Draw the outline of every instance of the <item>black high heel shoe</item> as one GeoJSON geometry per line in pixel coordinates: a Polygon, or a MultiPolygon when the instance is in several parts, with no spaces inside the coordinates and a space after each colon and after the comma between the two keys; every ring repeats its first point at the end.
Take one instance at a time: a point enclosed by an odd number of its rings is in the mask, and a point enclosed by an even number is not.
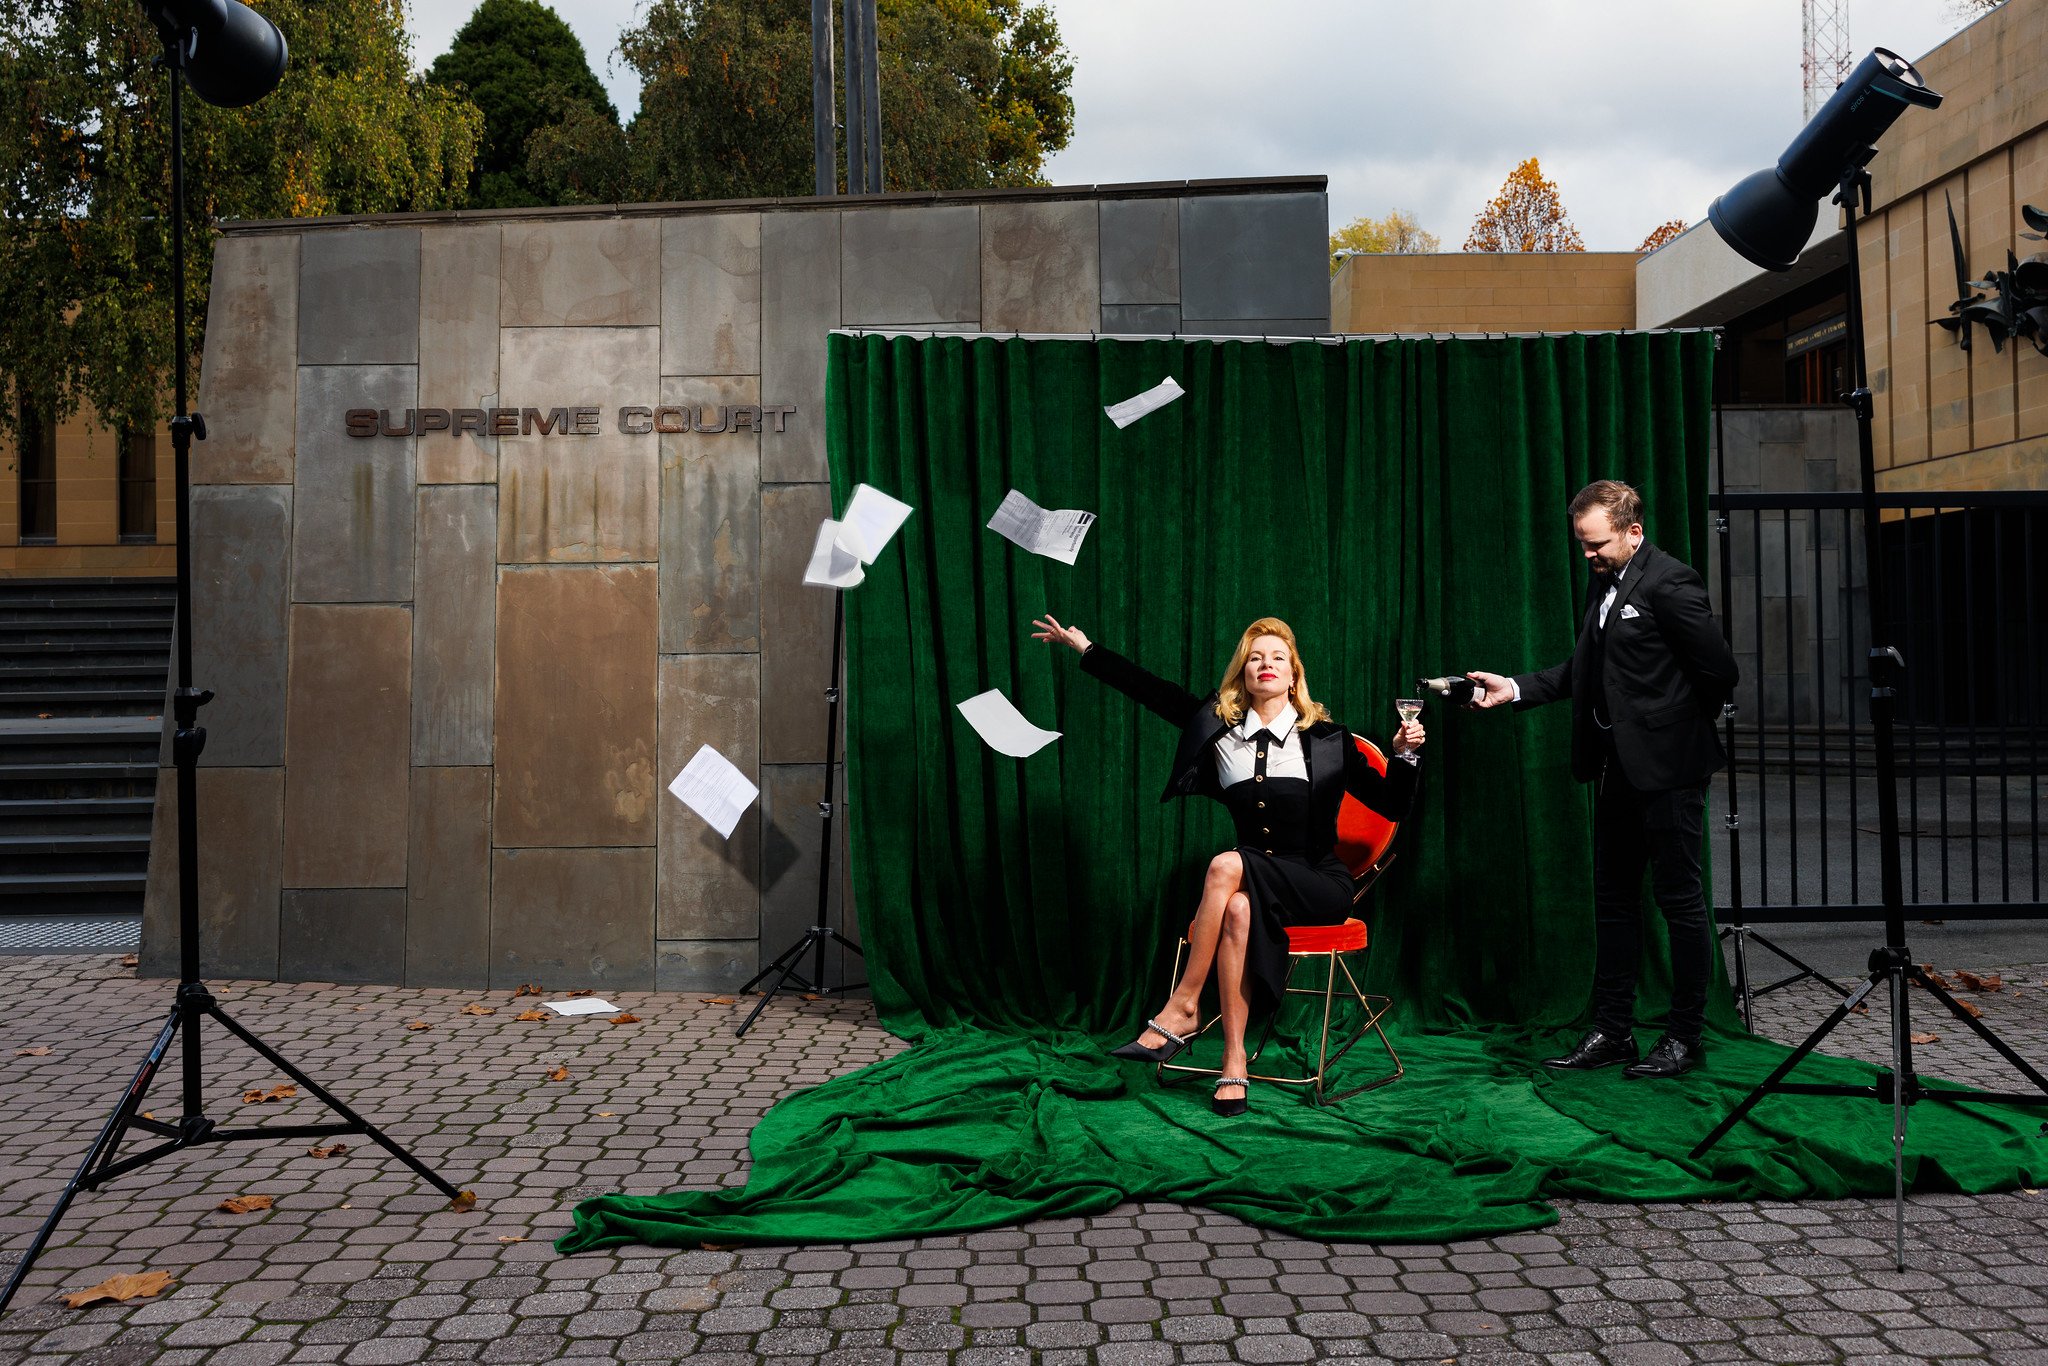
{"type": "Polygon", "coordinates": [[[1219,1077],[1214,1084],[1216,1089],[1231,1085],[1246,1087],[1247,1096],[1231,1099],[1224,1099],[1212,1096],[1212,1110],[1220,1117],[1236,1117],[1247,1113],[1249,1080],[1242,1077],[1219,1077]]]}
{"type": "Polygon", "coordinates": [[[1146,1047],[1136,1040],[1111,1050],[1111,1056],[1119,1058],[1152,1063],[1165,1063],[1189,1046],[1192,1040],[1176,1034],[1160,1025],[1156,1020],[1147,1019],[1146,1027],[1161,1034],[1167,1042],[1157,1047],[1146,1047]]]}

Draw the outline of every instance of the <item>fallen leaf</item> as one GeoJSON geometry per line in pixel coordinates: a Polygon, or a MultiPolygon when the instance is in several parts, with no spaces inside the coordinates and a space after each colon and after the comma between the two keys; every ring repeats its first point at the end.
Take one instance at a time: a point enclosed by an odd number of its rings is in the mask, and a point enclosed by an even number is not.
{"type": "Polygon", "coordinates": [[[448,1209],[455,1212],[467,1212],[474,1209],[477,1202],[477,1197],[474,1191],[464,1189],[449,1201],[448,1209]]]}
{"type": "Polygon", "coordinates": [[[699,998],[705,1003],[709,1004],[728,1005],[736,1003],[735,998],[728,996],[719,996],[707,998],[699,998]]]}
{"type": "Polygon", "coordinates": [[[724,1244],[708,1242],[701,1242],[699,1247],[703,1250],[714,1251],[723,1251],[732,1250],[738,1246],[737,1244],[724,1244]]]}
{"type": "Polygon", "coordinates": [[[498,1240],[501,1244],[522,1243],[528,1240],[526,1236],[504,1235],[499,1235],[498,1240]]]}
{"type": "Polygon", "coordinates": [[[347,1144],[338,1142],[333,1144],[322,1146],[316,1146],[308,1149],[308,1155],[317,1158],[328,1158],[340,1155],[348,1151],[347,1144]]]}
{"type": "Polygon", "coordinates": [[[423,1020],[409,1021],[406,1027],[409,1031],[422,1031],[431,1028],[430,1024],[423,1020]]]}
{"type": "Polygon", "coordinates": [[[352,1011],[359,1012],[365,1011],[368,1007],[361,1004],[354,1004],[350,1007],[352,1011]]]}
{"type": "Polygon", "coordinates": [[[49,1055],[53,1050],[48,1046],[34,1046],[30,1047],[15,1050],[15,1057],[39,1057],[49,1055]]]}
{"type": "Polygon", "coordinates": [[[130,953],[123,956],[120,961],[120,965],[126,967],[135,967],[139,965],[139,956],[134,953],[130,953]]]}
{"type": "Polygon", "coordinates": [[[596,1112],[597,1117],[615,1117],[615,1112],[607,1111],[596,1112]]]}
{"type": "Polygon", "coordinates": [[[594,989],[580,989],[567,992],[567,998],[578,998],[590,996],[594,994],[594,989]]]}
{"type": "Polygon", "coordinates": [[[496,1014],[496,1008],[483,1006],[476,1003],[472,1003],[465,1006],[462,1011],[463,1014],[474,1016],[487,1016],[496,1014]]]}
{"type": "Polygon", "coordinates": [[[527,996],[539,996],[543,994],[542,988],[537,984],[520,984],[513,994],[514,1000],[527,996]]]}
{"type": "Polygon", "coordinates": [[[1970,991],[1999,992],[2003,985],[2002,973],[1979,974],[1958,969],[1953,975],[1957,982],[1970,991]]]}
{"type": "Polygon", "coordinates": [[[1909,1035],[1909,1041],[1914,1044],[1932,1044],[1938,1042],[1940,1037],[1937,1033],[1929,1032],[1914,1032],[1909,1035]]]}
{"type": "Polygon", "coordinates": [[[243,1104],[263,1103],[276,1101],[297,1096],[296,1086],[291,1084],[279,1084],[266,1091],[260,1088],[246,1089],[241,1098],[243,1104]]]}
{"type": "Polygon", "coordinates": [[[1973,1018],[1981,1018],[1984,1012],[1972,1002],[1965,1000],[1958,999],[1956,1003],[1958,1007],[1973,1018]]]}
{"type": "Polygon", "coordinates": [[[570,1077],[566,1065],[558,1065],[546,1074],[549,1081],[565,1081],[570,1077]]]}
{"type": "Polygon", "coordinates": [[[65,1293],[62,1297],[68,1307],[77,1308],[102,1300],[124,1302],[138,1298],[153,1298],[175,1283],[170,1274],[161,1270],[140,1273],[116,1275],[90,1288],[65,1293]]]}
{"type": "Polygon", "coordinates": [[[266,1195],[255,1194],[232,1197],[224,1201],[217,1207],[220,1211],[235,1214],[243,1214],[271,1208],[274,1202],[273,1197],[266,1195]]]}
{"type": "Polygon", "coordinates": [[[151,1111],[143,1111],[140,1116],[141,1118],[154,1121],[155,1117],[151,1111]]]}
{"type": "Polygon", "coordinates": [[[549,1018],[549,1012],[537,1009],[529,1009],[514,1017],[516,1021],[541,1021],[549,1018]]]}
{"type": "Polygon", "coordinates": [[[808,1001],[815,1001],[823,999],[822,995],[818,993],[803,993],[801,999],[808,1001]]]}
{"type": "Polygon", "coordinates": [[[614,1025],[620,1025],[636,1023],[640,1022],[640,1018],[630,1012],[623,1012],[618,1015],[608,1018],[608,1022],[614,1025]]]}

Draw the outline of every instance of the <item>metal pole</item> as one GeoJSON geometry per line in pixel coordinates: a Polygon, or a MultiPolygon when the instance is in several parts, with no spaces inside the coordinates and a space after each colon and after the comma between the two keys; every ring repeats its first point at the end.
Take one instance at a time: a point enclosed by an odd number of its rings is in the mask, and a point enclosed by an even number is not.
{"type": "Polygon", "coordinates": [[[861,0],[842,0],[845,64],[843,79],[845,91],[845,134],[847,165],[847,194],[865,193],[867,180],[865,144],[867,83],[863,68],[868,50],[861,33],[863,14],[861,0]]]}
{"type": "Polygon", "coordinates": [[[862,111],[866,177],[865,187],[866,193],[879,194],[883,193],[883,167],[879,103],[878,27],[875,0],[856,0],[861,10],[863,51],[862,83],[864,88],[862,111]]]}
{"type": "Polygon", "coordinates": [[[836,153],[835,145],[836,113],[833,30],[831,0],[812,0],[811,7],[815,193],[821,197],[835,195],[837,188],[836,153]]]}

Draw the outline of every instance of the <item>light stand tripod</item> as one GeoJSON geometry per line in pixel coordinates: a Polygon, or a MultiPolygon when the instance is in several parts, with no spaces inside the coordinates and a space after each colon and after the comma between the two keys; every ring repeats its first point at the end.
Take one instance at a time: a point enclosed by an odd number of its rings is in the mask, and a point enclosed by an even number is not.
{"type": "Polygon", "coordinates": [[[1690,1152],[1697,1160],[1764,1098],[1775,1093],[1873,1098],[1893,1109],[1895,1260],[1905,1270],[1903,1156],[1910,1105],[1926,1100],[1954,1106],[1977,1104],[2048,1105],[2048,1080],[1913,961],[1905,940],[1893,711],[1904,662],[1896,647],[1880,644],[1890,625],[1885,607],[1886,583],[1873,450],[1873,403],[1867,383],[1856,225],[1859,207],[1869,213],[1870,177],[1865,167],[1873,148],[1842,174],[1835,201],[1842,206],[1848,263],[1847,340],[1855,386],[1845,397],[1857,419],[1869,618],[1872,630],[1870,711],[1875,740],[1881,893],[1885,916],[1886,943],[1871,952],[1867,978],[1690,1152]],[[1909,984],[1926,991],[2031,1082],[2040,1093],[1964,1092],[1926,1087],[1913,1071],[1909,984]],[[1868,1085],[1804,1083],[1784,1079],[1880,985],[1888,991],[1892,1014],[1892,1067],[1868,1085]]]}
{"type": "Polygon", "coordinates": [[[458,1190],[223,1011],[200,977],[196,767],[206,737],[196,713],[214,694],[192,687],[189,458],[192,439],[206,437],[203,417],[187,412],[185,315],[182,93],[192,29],[168,4],[146,6],[164,37],[166,65],[170,68],[175,415],[170,422],[176,482],[177,687],[174,696],[173,750],[178,808],[180,979],[171,1010],[119,1101],[0,1292],[0,1312],[4,1312],[76,1196],[176,1152],[207,1143],[361,1135],[375,1142],[452,1200],[458,1190]],[[222,1128],[205,1113],[202,1020],[212,1020],[343,1118],[338,1123],[222,1128]],[[138,1113],[173,1041],[182,1039],[182,1117],[174,1125],[138,1113]],[[163,1141],[126,1157],[115,1156],[131,1130],[155,1136],[163,1141]]]}
{"type": "Polygon", "coordinates": [[[807,996],[843,993],[863,988],[865,982],[826,985],[825,952],[831,943],[864,957],[860,946],[828,923],[833,870],[836,760],[841,696],[841,653],[844,630],[845,588],[834,588],[831,665],[825,695],[828,704],[823,798],[817,806],[822,819],[817,910],[814,924],[741,988],[742,995],[773,974],[775,979],[736,1030],[736,1036],[744,1036],[777,993],[792,985],[807,996]],[[799,974],[806,951],[813,953],[813,964],[808,979],[799,974]]]}
{"type": "MultiPolygon", "coordinates": [[[[1754,998],[1811,978],[1844,997],[1848,990],[1745,922],[1741,870],[1741,839],[1735,737],[1736,705],[1731,701],[1723,705],[1724,749],[1729,758],[1725,822],[1734,877],[1729,881],[1730,907],[1717,932],[1720,944],[1732,943],[1732,986],[1739,1000],[1744,1029],[1754,1032],[1754,998]],[[1753,987],[1749,969],[1748,948],[1751,941],[1788,963],[1795,971],[1761,987],[1753,987]]],[[[1715,522],[1719,539],[1721,618],[1724,637],[1732,652],[1734,644],[1731,633],[1733,580],[1731,526],[1726,505],[1727,467],[1722,403],[1717,393],[1715,407],[1717,483],[1723,506],[1715,522]]],[[[1714,332],[1715,347],[1718,352],[1723,334],[1714,332]]],[[[1760,743],[1758,772],[1761,783],[1762,768],[1760,743]]]]}

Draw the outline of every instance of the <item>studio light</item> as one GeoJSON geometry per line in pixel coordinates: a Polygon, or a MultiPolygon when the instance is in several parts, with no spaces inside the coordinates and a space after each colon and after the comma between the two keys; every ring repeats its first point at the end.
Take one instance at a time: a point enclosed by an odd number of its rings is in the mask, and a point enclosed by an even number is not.
{"type": "Polygon", "coordinates": [[[1943,97],[1929,89],[1912,64],[1881,46],[1868,54],[1791,143],[1774,167],[1749,175],[1712,203],[1708,218],[1719,235],[1733,249],[1756,266],[1773,271],[1790,270],[1811,237],[1822,200],[1837,188],[1846,172],[1862,168],[1874,154],[1876,141],[1909,105],[1936,108],[1943,97]]]}
{"type": "Polygon", "coordinates": [[[287,41],[275,25],[238,0],[149,0],[143,8],[169,44],[182,38],[184,76],[192,91],[209,104],[225,107],[243,107],[254,103],[277,88],[288,62],[287,41]]]}

